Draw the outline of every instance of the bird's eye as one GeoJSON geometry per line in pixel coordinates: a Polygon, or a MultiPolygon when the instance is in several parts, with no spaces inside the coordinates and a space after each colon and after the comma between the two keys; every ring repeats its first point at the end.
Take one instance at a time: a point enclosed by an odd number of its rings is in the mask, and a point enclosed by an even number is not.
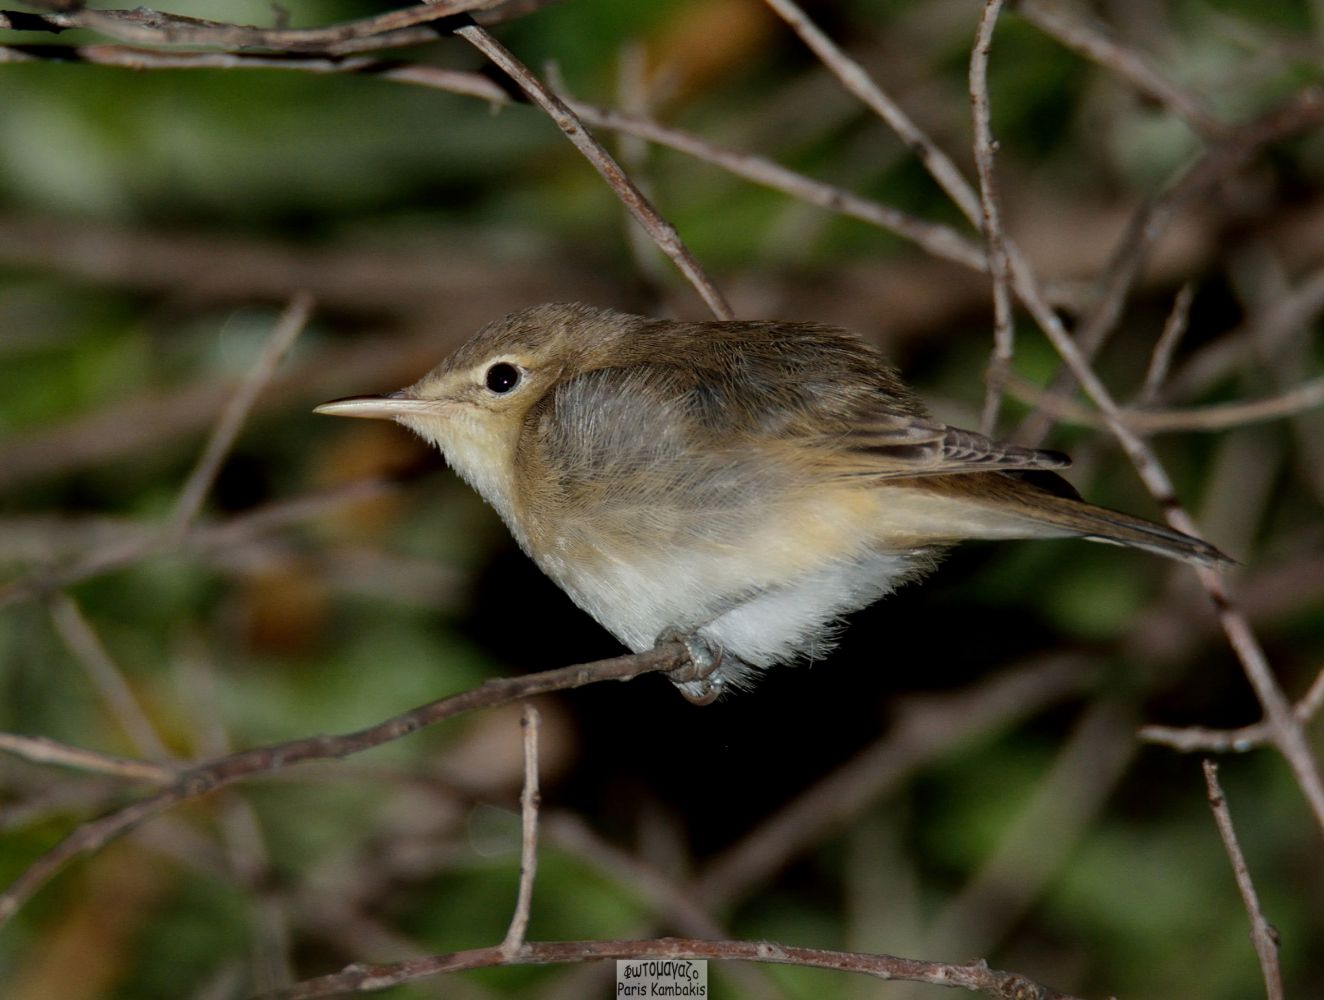
{"type": "Polygon", "coordinates": [[[517,386],[520,380],[521,374],[518,368],[508,362],[497,362],[488,368],[485,375],[485,383],[487,388],[494,393],[503,394],[509,392],[517,386]]]}

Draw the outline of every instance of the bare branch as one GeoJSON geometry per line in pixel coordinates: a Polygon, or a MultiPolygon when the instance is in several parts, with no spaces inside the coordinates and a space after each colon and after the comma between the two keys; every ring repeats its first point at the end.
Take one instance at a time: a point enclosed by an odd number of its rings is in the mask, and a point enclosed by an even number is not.
{"type": "MultiPolygon", "coordinates": [[[[1324,780],[1301,727],[1275,680],[1264,653],[1243,613],[1237,608],[1227,590],[1219,569],[1199,564],[1192,567],[1216,609],[1221,626],[1263,708],[1272,730],[1274,744],[1286,759],[1322,830],[1324,827],[1324,780]]],[[[1161,506],[1171,526],[1198,538],[1198,527],[1178,502],[1172,483],[1151,448],[1123,422],[1119,406],[1091,367],[1082,349],[1041,294],[1029,271],[1019,276],[1017,286],[1030,312],[1070,371],[1101,412],[1110,431],[1126,453],[1149,492],[1161,506]]],[[[1313,113],[1324,110],[1324,91],[1319,91],[1309,105],[1313,113]]],[[[1024,264],[1013,258],[1013,274],[1024,264]]]]}
{"type": "MultiPolygon", "coordinates": [[[[1223,730],[1198,727],[1172,727],[1153,725],[1142,727],[1137,735],[1145,741],[1164,745],[1183,752],[1245,752],[1271,742],[1272,729],[1265,721],[1248,726],[1223,730]]],[[[1294,707],[1295,716],[1304,724],[1310,722],[1324,703],[1324,668],[1315,679],[1307,693],[1294,707]]]]}
{"type": "Polygon", "coordinates": [[[658,245],[690,282],[718,319],[733,319],[734,314],[722,295],[687,248],[673,226],[662,217],[609,153],[587,130],[569,106],[550,90],[485,29],[475,23],[457,29],[455,33],[470,43],[510,76],[525,94],[544,111],[589,161],[658,245]]]}
{"type": "MultiPolygon", "coordinates": [[[[1229,132],[1175,178],[1162,193],[1136,211],[1114,250],[1109,268],[1098,282],[1098,297],[1089,314],[1080,325],[1075,338],[1081,360],[1089,360],[1101,348],[1119,321],[1127,298],[1160,238],[1165,234],[1187,205],[1242,167],[1255,153],[1269,144],[1324,122],[1324,88],[1314,87],[1304,89],[1280,105],[1229,132]]],[[[1022,425],[1016,440],[1034,445],[1046,435],[1052,422],[1041,414],[1032,414],[1022,425]]],[[[1050,385],[1051,392],[1064,393],[1076,375],[1069,363],[1050,385]]]]}
{"type": "MultiPolygon", "coordinates": [[[[805,202],[895,233],[935,256],[981,272],[988,267],[983,251],[973,242],[949,226],[925,220],[841,188],[802,175],[765,158],[720,146],[685,131],[561,96],[567,105],[586,124],[641,138],[702,160],[751,182],[776,190],[805,202]]],[[[485,76],[425,65],[361,58],[292,57],[276,54],[166,52],[102,45],[77,48],[51,47],[46,50],[0,46],[0,63],[69,59],[133,69],[272,69],[319,74],[361,74],[482,99],[497,106],[511,102],[510,94],[485,76]]]]}
{"type": "Polygon", "coordinates": [[[791,0],[764,0],[768,5],[792,28],[846,89],[882,119],[918,157],[928,172],[972,224],[978,225],[981,212],[979,200],[973,189],[952,161],[878,85],[860,65],[843,51],[791,0]]]}
{"type": "MultiPolygon", "coordinates": [[[[92,10],[83,8],[44,15],[28,15],[21,30],[41,30],[38,17],[49,25],[44,30],[59,31],[77,27],[90,28],[112,38],[137,44],[200,45],[228,48],[257,47],[296,52],[325,51],[362,39],[387,37],[392,45],[421,41],[426,37],[418,33],[393,34],[418,25],[431,24],[453,16],[496,6],[504,0],[432,0],[362,19],[319,28],[264,28],[200,19],[142,8],[131,10],[92,10]]],[[[13,14],[7,13],[10,24],[0,23],[0,27],[12,27],[13,14]]]]}
{"type": "Polygon", "coordinates": [[[48,764],[138,781],[145,781],[157,784],[166,784],[178,778],[180,768],[167,764],[122,757],[76,747],[43,736],[28,736],[0,731],[0,750],[37,764],[48,764]]]}
{"type": "Polygon", "coordinates": [[[767,942],[720,941],[670,938],[636,941],[594,941],[530,942],[516,958],[506,957],[499,946],[408,960],[392,964],[355,963],[336,974],[309,980],[267,996],[261,1000],[302,1000],[376,990],[450,972],[513,965],[548,965],[619,959],[649,959],[747,961],[828,969],[872,976],[876,979],[927,983],[985,993],[996,998],[1021,997],[1036,1000],[1076,1000],[1018,974],[990,969],[983,960],[961,965],[887,956],[794,947],[767,942]]]}
{"type": "Polygon", "coordinates": [[[1284,996],[1279,965],[1277,934],[1265,918],[1244,857],[1237,838],[1225,797],[1217,776],[1218,765],[1209,759],[1202,764],[1206,783],[1209,803],[1234,872],[1238,887],[1251,922],[1251,937],[1261,968],[1268,1000],[1283,1000],[1284,996]]]}
{"type": "Polygon", "coordinates": [[[301,291],[295,295],[277,320],[270,335],[246,376],[221,412],[203,451],[180,493],[167,523],[166,534],[176,540],[181,539],[197,515],[219,471],[255,401],[307,323],[313,306],[312,297],[301,291]]]}
{"type": "Polygon", "coordinates": [[[628,680],[646,673],[674,670],[689,662],[683,645],[673,642],[646,652],[556,669],[522,677],[493,679],[467,691],[437,700],[358,731],[332,736],[316,736],[236,752],[214,760],[201,762],[183,771],[171,787],[80,826],[24,870],[0,896],[0,925],[6,922],[27,899],[76,856],[94,852],[142,822],[180,802],[200,796],[253,775],[270,774],[301,762],[345,757],[402,738],[422,728],[457,715],[555,691],[566,690],[608,680],[628,680]]]}
{"type": "Polygon", "coordinates": [[[1155,344],[1142,387],[1136,399],[1136,405],[1147,405],[1157,398],[1168,375],[1173,355],[1187,329],[1191,305],[1194,298],[1194,283],[1186,282],[1178,292],[1160,335],[1155,344]]]}
{"type": "Polygon", "coordinates": [[[1009,284],[1009,265],[1001,219],[995,169],[996,143],[991,132],[987,71],[993,33],[1002,7],[1002,0],[986,0],[971,55],[969,74],[969,86],[973,112],[974,134],[974,155],[979,179],[982,226],[988,246],[988,257],[993,283],[994,320],[994,348],[988,365],[986,393],[980,427],[984,434],[991,435],[995,432],[1002,394],[1014,352],[1014,333],[1009,284]]]}
{"type": "Polygon", "coordinates": [[[122,674],[106,650],[95,630],[73,598],[62,592],[51,596],[50,614],[55,627],[68,648],[77,658],[96,687],[102,699],[139,753],[154,760],[167,760],[171,756],[122,674]]]}
{"type": "Polygon", "coordinates": [[[1198,133],[1208,137],[1218,137],[1228,127],[1214,116],[1203,99],[1166,78],[1144,55],[1122,45],[1099,25],[1074,16],[1062,4],[1045,0],[1013,0],[1014,9],[1027,20],[1068,48],[1116,73],[1146,95],[1161,103],[1198,133]]]}
{"type": "Polygon", "coordinates": [[[506,935],[500,947],[503,957],[509,960],[521,954],[527,943],[525,939],[529,920],[533,886],[537,865],[538,812],[540,801],[538,769],[538,739],[540,716],[533,704],[525,704],[521,720],[524,750],[524,783],[521,798],[521,860],[517,902],[506,935]]]}
{"type": "MultiPolygon", "coordinates": [[[[1221,403],[1198,407],[1154,409],[1119,408],[1117,415],[1120,422],[1136,433],[1145,436],[1189,431],[1212,432],[1290,417],[1324,405],[1324,376],[1320,376],[1279,394],[1258,399],[1221,403]]],[[[1107,419],[1095,409],[1038,386],[1022,376],[1012,373],[1007,378],[1007,388],[1014,396],[1032,405],[1057,421],[1099,428],[1107,427],[1107,419]]]]}

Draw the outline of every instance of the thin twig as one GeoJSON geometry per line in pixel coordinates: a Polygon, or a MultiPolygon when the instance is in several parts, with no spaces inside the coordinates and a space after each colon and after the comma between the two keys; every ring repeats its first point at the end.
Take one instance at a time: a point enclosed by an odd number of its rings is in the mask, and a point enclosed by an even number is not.
{"type": "Polygon", "coordinates": [[[73,746],[43,736],[28,736],[0,731],[0,750],[37,764],[53,765],[138,781],[145,781],[157,784],[166,784],[177,779],[180,768],[168,764],[117,756],[73,746]]]}
{"type": "Polygon", "coordinates": [[[504,71],[537,106],[541,108],[594,167],[662,250],[675,264],[719,319],[734,319],[734,314],[723,296],[690,252],[671,223],[663,218],[605,148],[591,134],[569,106],[549,89],[485,29],[476,23],[457,28],[455,33],[470,43],[504,71]]]}
{"type": "Polygon", "coordinates": [[[503,957],[509,960],[518,956],[526,946],[525,936],[529,922],[533,887],[537,866],[538,811],[540,802],[538,764],[538,742],[540,714],[532,704],[525,704],[521,718],[524,754],[524,782],[521,797],[521,857],[517,901],[506,935],[500,947],[503,957]]]}
{"type": "Polygon", "coordinates": [[[1176,296],[1161,333],[1155,344],[1142,387],[1132,405],[1147,406],[1157,399],[1170,370],[1172,358],[1188,326],[1190,310],[1194,297],[1194,283],[1187,281],[1181,288],[1176,296]]]}
{"type": "Polygon", "coordinates": [[[1279,965],[1277,933],[1265,918],[1247,865],[1238,841],[1224,794],[1217,776],[1218,765],[1210,760],[1204,760],[1203,767],[1209,803],[1234,872],[1239,891],[1251,922],[1251,939],[1260,963],[1268,1000],[1283,1000],[1284,996],[1279,965]]]}
{"type": "Polygon", "coordinates": [[[336,736],[316,736],[239,751],[214,760],[200,762],[183,771],[171,787],[82,825],[27,867],[0,896],[0,926],[7,921],[26,900],[75,857],[95,851],[142,822],[180,802],[193,799],[252,775],[272,773],[305,761],[344,757],[402,738],[422,728],[457,715],[547,693],[610,680],[628,680],[647,673],[674,670],[689,662],[683,645],[673,642],[642,653],[555,669],[522,677],[493,679],[467,691],[434,701],[366,728],[336,736]]]}
{"type": "Polygon", "coordinates": [[[765,0],[768,6],[789,25],[845,88],[885,122],[919,158],[924,167],[972,224],[978,226],[981,213],[979,198],[952,161],[879,86],[857,61],[853,60],[831,40],[793,0],[765,0]]]}
{"type": "MultiPolygon", "coordinates": [[[[932,255],[980,272],[987,269],[986,257],[978,245],[951,227],[925,220],[837,186],[810,178],[765,158],[719,146],[689,132],[561,96],[571,110],[586,124],[640,138],[691,156],[754,183],[778,191],[805,202],[891,232],[910,241],[932,255]]],[[[319,74],[359,74],[481,99],[495,105],[509,104],[511,95],[487,77],[433,66],[364,58],[293,57],[277,54],[162,52],[108,45],[78,47],[0,47],[0,63],[71,60],[135,69],[272,69],[319,74]]]]}
{"type": "Polygon", "coordinates": [[[289,51],[325,51],[353,40],[389,36],[392,45],[422,39],[421,35],[400,36],[391,34],[414,26],[430,24],[452,16],[495,6],[503,0],[429,0],[423,4],[416,4],[358,20],[317,28],[263,28],[207,20],[141,8],[130,10],[98,10],[80,9],[43,15],[29,15],[23,30],[63,30],[76,27],[92,28],[109,37],[138,44],[202,45],[230,48],[258,47],[289,51]],[[44,19],[49,27],[39,27],[38,18],[44,19]]]}
{"type": "Polygon", "coordinates": [[[818,968],[868,975],[881,980],[921,982],[985,993],[996,998],[1033,998],[1037,1000],[1076,1000],[1068,995],[1042,985],[1019,974],[994,970],[981,960],[962,965],[888,956],[795,947],[763,941],[757,942],[664,938],[655,940],[530,942],[516,958],[508,958],[498,946],[407,960],[392,964],[356,963],[335,974],[304,981],[260,1000],[305,1000],[381,989],[445,973],[482,968],[641,959],[746,961],[818,968]]]}
{"type": "Polygon", "coordinates": [[[103,700],[139,754],[152,760],[167,760],[171,755],[123,675],[106,650],[97,633],[75,600],[61,591],[51,596],[50,613],[53,622],[64,643],[76,657],[96,687],[103,700]]]}
{"type": "Polygon", "coordinates": [[[1122,45],[1102,28],[1070,13],[1063,4],[1046,0],[1013,0],[1014,9],[1027,20],[1068,48],[1114,72],[1142,92],[1165,106],[1197,132],[1207,137],[1216,137],[1225,132],[1228,127],[1214,116],[1203,99],[1163,76],[1145,55],[1122,45]]]}
{"type": "MultiPolygon", "coordinates": [[[[1192,567],[1215,608],[1225,634],[1261,704],[1273,734],[1273,743],[1284,756],[1320,827],[1324,831],[1324,781],[1301,726],[1278,685],[1263,650],[1244,615],[1231,598],[1219,569],[1199,564],[1192,567]]],[[[1151,448],[1122,421],[1120,408],[1058,316],[1040,292],[1031,275],[1024,274],[1018,284],[1023,301],[1070,372],[1099,409],[1110,431],[1132,462],[1147,489],[1162,508],[1169,523],[1183,533],[1199,536],[1198,527],[1179,502],[1171,481],[1151,448]]],[[[1315,97],[1320,109],[1324,111],[1324,90],[1315,97]]],[[[1021,263],[1013,259],[1013,271],[1021,263]]]]}
{"type": "MultiPolygon", "coordinates": [[[[1212,729],[1201,727],[1173,727],[1154,725],[1142,727],[1138,733],[1138,738],[1151,743],[1161,744],[1182,752],[1211,752],[1216,753],[1245,752],[1271,742],[1272,729],[1265,721],[1251,725],[1232,729],[1212,729]]],[[[1322,669],[1303,698],[1295,704],[1293,711],[1302,724],[1309,723],[1324,704],[1324,669],[1322,669]]]]}
{"type": "MultiPolygon", "coordinates": [[[[1129,295],[1157,243],[1189,204],[1242,167],[1254,154],[1267,145],[1324,122],[1324,88],[1312,87],[1302,90],[1282,104],[1229,132],[1169,183],[1161,193],[1136,211],[1113,251],[1110,264],[1099,282],[1096,303],[1080,324],[1075,336],[1079,356],[1087,362],[1098,352],[1118,323],[1129,295]]],[[[1033,445],[1044,439],[1051,426],[1051,420],[1042,414],[1035,413],[1026,418],[1016,436],[1017,442],[1033,445]]],[[[1066,393],[1076,375],[1067,364],[1049,385],[1053,393],[1066,393]]]]}
{"type": "Polygon", "coordinates": [[[1010,369],[1014,348],[1014,334],[1009,285],[1009,266],[1000,211],[995,168],[996,143],[991,132],[987,71],[993,33],[1002,7],[1002,0],[986,0],[971,55],[969,74],[969,84],[974,126],[974,155],[979,180],[982,227],[988,247],[988,256],[993,284],[994,319],[994,345],[988,366],[986,391],[980,426],[983,434],[992,435],[995,431],[1006,376],[1010,369]]]}
{"type": "Polygon", "coordinates": [[[313,299],[305,292],[297,292],[277,320],[261,351],[246,375],[221,412],[203,450],[179,495],[167,523],[166,534],[177,541],[182,539],[200,510],[225,459],[256,400],[307,323],[313,307],[313,299]]]}
{"type": "Polygon", "coordinates": [[[203,555],[252,541],[268,533],[389,493],[394,487],[380,480],[363,480],[335,488],[271,502],[248,512],[217,523],[195,525],[178,546],[158,525],[111,541],[70,564],[45,567],[29,574],[0,584],[0,607],[55,592],[64,587],[123,569],[144,559],[170,551],[196,552],[203,555]]]}
{"type": "MultiPolygon", "coordinates": [[[[1278,394],[1257,399],[1227,402],[1187,408],[1144,409],[1128,408],[1118,409],[1118,420],[1136,433],[1147,436],[1165,433],[1188,432],[1214,432],[1293,416],[1324,405],[1324,376],[1319,376],[1278,394]]],[[[1013,396],[1034,406],[1057,421],[1098,428],[1107,427],[1107,420],[1096,409],[1046,389],[1013,372],[1008,375],[1006,387],[1013,396]]]]}

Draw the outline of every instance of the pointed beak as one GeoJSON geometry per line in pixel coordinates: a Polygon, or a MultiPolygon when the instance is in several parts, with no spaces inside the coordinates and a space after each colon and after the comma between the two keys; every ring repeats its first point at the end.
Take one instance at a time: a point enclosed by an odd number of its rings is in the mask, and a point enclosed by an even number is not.
{"type": "Polygon", "coordinates": [[[372,419],[394,419],[409,415],[435,412],[435,405],[432,401],[419,399],[402,390],[384,395],[348,397],[327,402],[314,408],[315,413],[339,416],[372,419]]]}

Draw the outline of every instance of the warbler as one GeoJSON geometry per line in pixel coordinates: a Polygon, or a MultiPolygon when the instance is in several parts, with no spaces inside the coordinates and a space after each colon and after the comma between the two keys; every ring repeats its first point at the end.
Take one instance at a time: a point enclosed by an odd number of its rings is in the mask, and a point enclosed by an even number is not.
{"type": "Polygon", "coordinates": [[[321,404],[318,413],[395,420],[437,446],[453,468],[495,508],[526,554],[579,605],[634,652],[671,639],[685,642],[696,670],[675,683],[689,699],[705,704],[731,688],[746,688],[763,668],[827,654],[845,616],[931,569],[947,547],[962,540],[1079,536],[1209,565],[1229,560],[1212,545],[1167,527],[1086,503],[1055,471],[1071,461],[1061,453],[1015,446],[937,422],[873,347],[846,330],[812,323],[763,321],[686,322],[642,317],[580,304],[552,303],[525,309],[489,324],[411,387],[382,396],[360,396],[321,404]]]}

